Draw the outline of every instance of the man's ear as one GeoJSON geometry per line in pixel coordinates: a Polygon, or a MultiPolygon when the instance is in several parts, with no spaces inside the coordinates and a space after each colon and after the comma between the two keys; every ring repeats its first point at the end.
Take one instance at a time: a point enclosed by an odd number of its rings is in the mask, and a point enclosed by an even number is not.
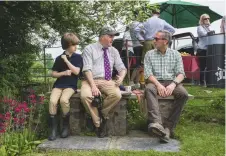
{"type": "Polygon", "coordinates": [[[164,45],[167,45],[169,41],[168,40],[164,40],[164,45]]]}

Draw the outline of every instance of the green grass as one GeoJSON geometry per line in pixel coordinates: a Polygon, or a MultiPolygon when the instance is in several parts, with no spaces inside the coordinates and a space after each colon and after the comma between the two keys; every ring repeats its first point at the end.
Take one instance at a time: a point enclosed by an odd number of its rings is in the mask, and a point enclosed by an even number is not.
{"type": "Polygon", "coordinates": [[[45,153],[34,153],[33,155],[37,156],[41,156],[45,155],[50,156],[109,156],[221,156],[225,155],[225,101],[224,103],[225,90],[223,89],[197,87],[195,86],[186,86],[186,88],[190,94],[194,95],[195,99],[189,101],[185,107],[179,122],[176,129],[176,135],[177,139],[181,141],[181,148],[179,152],[159,152],[151,150],[147,151],[136,151],[138,152],[128,151],[111,150],[105,151],[49,151],[45,153]],[[209,94],[208,91],[213,91],[209,94]],[[203,90],[208,90],[207,92],[203,90]]]}
{"type": "Polygon", "coordinates": [[[43,156],[41,155],[54,156],[75,156],[73,155],[80,156],[124,156],[160,156],[223,156],[225,152],[224,145],[225,138],[224,131],[225,129],[223,125],[221,125],[214,123],[197,122],[185,121],[187,122],[183,122],[183,124],[179,124],[176,130],[176,136],[180,140],[181,144],[181,148],[180,152],[157,152],[152,150],[148,151],[137,152],[127,151],[112,150],[110,151],[48,151],[48,153],[38,153],[33,155],[38,155],[43,156]]]}

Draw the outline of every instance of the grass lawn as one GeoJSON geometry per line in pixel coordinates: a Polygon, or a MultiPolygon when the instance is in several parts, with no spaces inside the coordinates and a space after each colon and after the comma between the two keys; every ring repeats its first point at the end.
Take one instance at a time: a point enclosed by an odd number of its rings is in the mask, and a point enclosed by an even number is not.
{"type": "Polygon", "coordinates": [[[225,155],[225,100],[224,102],[225,90],[223,89],[206,88],[195,86],[186,86],[189,93],[195,96],[195,100],[190,100],[185,107],[179,123],[176,129],[176,135],[177,139],[181,141],[181,148],[180,152],[175,153],[167,152],[157,152],[152,150],[148,151],[135,152],[114,150],[110,151],[49,151],[45,153],[34,153],[31,155],[40,156],[44,155],[51,156],[106,156],[104,155],[113,156],[129,156],[133,155],[138,156],[181,156],[221,156],[225,155]]]}

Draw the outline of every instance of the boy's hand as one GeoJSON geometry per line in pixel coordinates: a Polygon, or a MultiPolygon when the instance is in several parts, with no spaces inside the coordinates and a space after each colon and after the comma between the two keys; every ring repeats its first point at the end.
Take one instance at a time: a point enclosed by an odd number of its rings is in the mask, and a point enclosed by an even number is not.
{"type": "Polygon", "coordinates": [[[61,57],[64,61],[65,62],[68,60],[66,55],[61,55],[61,57]]]}
{"type": "Polygon", "coordinates": [[[64,70],[64,75],[67,76],[71,76],[71,70],[66,70],[65,72],[64,70]]]}

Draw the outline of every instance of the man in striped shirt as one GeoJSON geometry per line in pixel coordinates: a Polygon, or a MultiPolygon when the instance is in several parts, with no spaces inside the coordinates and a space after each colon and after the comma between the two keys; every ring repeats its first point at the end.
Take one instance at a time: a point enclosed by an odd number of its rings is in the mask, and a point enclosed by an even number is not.
{"type": "Polygon", "coordinates": [[[148,128],[149,132],[155,133],[160,137],[160,141],[168,142],[171,134],[171,137],[178,121],[183,108],[188,98],[188,94],[184,87],[183,87],[181,83],[185,76],[182,59],[180,54],[178,51],[168,48],[168,44],[170,43],[172,38],[171,33],[165,30],[161,30],[155,34],[154,41],[155,49],[148,51],[145,56],[144,61],[144,72],[145,78],[148,83],[145,90],[145,96],[147,101],[148,111],[148,117],[149,123],[148,128]],[[174,95],[175,100],[174,107],[170,113],[169,117],[163,126],[160,112],[159,111],[159,107],[158,103],[157,94],[162,97],[166,97],[172,95],[174,95]]]}
{"type": "Polygon", "coordinates": [[[127,71],[120,57],[118,50],[113,47],[112,48],[112,44],[114,37],[119,35],[119,33],[115,31],[112,27],[104,26],[101,30],[99,36],[99,41],[95,43],[89,45],[84,48],[83,53],[83,63],[84,65],[82,70],[85,76],[86,80],[82,81],[81,92],[81,100],[84,106],[91,116],[96,129],[97,136],[101,138],[106,136],[106,124],[108,117],[109,119],[109,114],[113,113],[115,107],[121,99],[121,93],[119,87],[121,83],[122,83],[127,71]],[[101,93],[105,95],[101,112],[103,119],[98,111],[97,107],[92,105],[92,100],[96,97],[101,95],[101,93]],[[117,80],[115,81],[112,80],[112,75],[113,67],[118,71],[117,80]]]}

